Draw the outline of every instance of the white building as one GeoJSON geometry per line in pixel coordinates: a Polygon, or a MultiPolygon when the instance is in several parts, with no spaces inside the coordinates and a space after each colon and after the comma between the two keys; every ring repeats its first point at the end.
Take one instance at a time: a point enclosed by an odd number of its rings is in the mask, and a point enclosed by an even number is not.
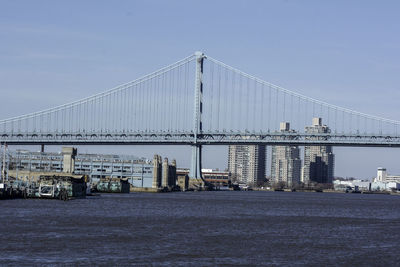
{"type": "Polygon", "coordinates": [[[358,180],[346,181],[334,180],[334,186],[335,190],[345,190],[350,188],[353,190],[357,189],[364,191],[385,191],[400,190],[400,176],[390,175],[387,174],[387,169],[380,167],[377,170],[377,174],[376,178],[374,178],[372,182],[358,180]]]}
{"type": "Polygon", "coordinates": [[[374,182],[389,182],[400,183],[400,176],[398,175],[388,175],[387,172],[386,168],[378,167],[377,172],[377,176],[374,180],[374,182]]]}
{"type": "Polygon", "coordinates": [[[387,191],[396,190],[400,190],[400,183],[392,182],[372,182],[371,185],[371,191],[387,191]]]}

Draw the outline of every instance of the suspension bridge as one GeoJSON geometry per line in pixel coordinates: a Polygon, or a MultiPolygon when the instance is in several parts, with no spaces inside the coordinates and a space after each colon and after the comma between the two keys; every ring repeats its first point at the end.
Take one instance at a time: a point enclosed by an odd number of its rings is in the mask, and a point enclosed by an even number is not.
{"type": "Polygon", "coordinates": [[[0,143],[11,145],[108,145],[159,144],[192,145],[192,160],[190,178],[201,178],[201,145],[252,144],[279,145],[317,145],[400,147],[399,121],[382,118],[334,105],[305,96],[270,83],[241,71],[200,52],[194,54],[145,76],[98,94],[56,107],[16,117],[0,120],[0,143]],[[309,133],[304,128],[311,124],[311,118],[320,117],[330,130],[323,133],[309,133]],[[294,131],[279,131],[279,122],[290,122],[294,131]]]}

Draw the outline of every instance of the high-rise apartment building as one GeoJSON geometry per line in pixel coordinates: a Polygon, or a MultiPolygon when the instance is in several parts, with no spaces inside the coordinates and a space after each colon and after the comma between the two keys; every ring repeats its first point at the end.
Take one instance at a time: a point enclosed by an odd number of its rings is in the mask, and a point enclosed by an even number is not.
{"type": "MultiPolygon", "coordinates": [[[[313,182],[322,183],[332,183],[333,178],[334,174],[334,156],[331,146],[305,146],[304,153],[303,181],[305,183],[313,182]]],[[[322,118],[313,118],[312,122],[312,126],[305,127],[305,133],[330,133],[330,130],[328,126],[322,124],[322,118]]],[[[314,137],[320,139],[326,137],[314,137]]]]}
{"type": "MultiPolygon", "coordinates": [[[[296,146],[286,145],[288,146],[272,146],[271,171],[271,179],[273,183],[277,183],[282,182],[286,185],[290,187],[300,183],[301,168],[300,149],[296,146]]],[[[280,132],[292,133],[296,132],[294,130],[290,130],[290,124],[287,122],[282,122],[280,125],[280,132]]]]}
{"type": "Polygon", "coordinates": [[[248,185],[253,185],[259,183],[263,181],[265,177],[266,157],[266,147],[263,145],[230,145],[229,148],[228,169],[232,176],[232,178],[240,183],[244,183],[248,185]]]}

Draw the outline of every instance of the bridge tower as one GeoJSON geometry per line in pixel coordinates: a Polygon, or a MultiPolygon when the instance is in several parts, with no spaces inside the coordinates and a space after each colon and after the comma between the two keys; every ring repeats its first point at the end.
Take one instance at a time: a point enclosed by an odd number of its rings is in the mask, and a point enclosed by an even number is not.
{"type": "Polygon", "coordinates": [[[203,52],[195,52],[196,60],[195,86],[194,101],[193,126],[194,140],[192,146],[192,151],[191,166],[189,174],[189,178],[193,179],[197,179],[202,181],[201,166],[201,153],[202,147],[197,142],[198,135],[202,133],[202,113],[203,105],[202,101],[203,89],[203,81],[202,83],[203,75],[203,64],[205,56],[203,52]]]}

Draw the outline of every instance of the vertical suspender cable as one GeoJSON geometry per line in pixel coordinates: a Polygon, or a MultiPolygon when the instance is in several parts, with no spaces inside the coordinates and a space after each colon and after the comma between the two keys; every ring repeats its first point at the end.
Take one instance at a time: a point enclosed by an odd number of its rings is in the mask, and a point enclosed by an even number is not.
{"type": "Polygon", "coordinates": [[[257,120],[256,118],[257,116],[256,117],[257,112],[256,114],[257,98],[257,83],[255,79],[254,82],[254,88],[253,105],[253,112],[252,116],[253,118],[252,122],[253,124],[252,129],[254,133],[256,129],[257,120]]]}
{"type": "Polygon", "coordinates": [[[313,118],[316,117],[315,114],[315,101],[312,101],[312,106],[313,104],[312,108],[314,109],[312,109],[313,115],[312,113],[313,118]]]}
{"type": "Polygon", "coordinates": [[[349,120],[350,120],[349,124],[350,134],[352,134],[353,124],[353,120],[352,119],[353,115],[350,111],[349,116],[349,120]]]}
{"type": "Polygon", "coordinates": [[[170,99],[170,115],[171,113],[170,120],[170,126],[171,132],[174,132],[174,120],[175,116],[174,111],[174,97],[175,75],[174,70],[171,70],[171,82],[170,99]]]}
{"type": "Polygon", "coordinates": [[[69,106],[69,124],[68,128],[69,128],[68,130],[71,134],[72,132],[72,113],[73,107],[69,106]]]}
{"type": "Polygon", "coordinates": [[[119,90],[118,92],[117,90],[118,98],[118,102],[119,102],[117,106],[119,122],[118,131],[116,132],[121,132],[123,131],[123,127],[124,111],[124,103],[123,94],[124,90],[119,90]]]}
{"type": "Polygon", "coordinates": [[[171,132],[172,130],[172,116],[173,116],[171,107],[172,105],[172,90],[173,86],[172,81],[172,75],[170,70],[169,75],[169,82],[168,99],[168,132],[171,132]]]}
{"type": "Polygon", "coordinates": [[[209,118],[209,130],[212,131],[213,131],[212,127],[213,113],[213,100],[214,102],[213,93],[213,87],[214,79],[213,81],[214,71],[214,63],[210,61],[210,67],[209,84],[210,85],[209,88],[210,97],[209,101],[210,105],[209,112],[210,113],[209,118]]]}
{"type": "Polygon", "coordinates": [[[116,112],[115,111],[117,105],[116,100],[115,93],[114,91],[111,95],[112,99],[111,97],[111,104],[112,102],[111,107],[112,107],[111,114],[112,130],[112,132],[115,132],[116,126],[116,121],[117,119],[115,115],[116,112]]]}
{"type": "Polygon", "coordinates": [[[179,89],[178,85],[179,77],[179,69],[174,69],[174,88],[173,93],[174,91],[173,104],[173,112],[175,116],[174,123],[174,132],[178,132],[179,127],[178,124],[180,114],[178,113],[179,99],[179,89]]]}
{"type": "Polygon", "coordinates": [[[268,132],[270,132],[271,128],[271,114],[272,106],[271,108],[272,102],[272,91],[271,93],[272,89],[271,86],[268,86],[269,91],[269,95],[268,100],[269,101],[268,106],[268,132]]]}
{"type": "Polygon", "coordinates": [[[176,100],[177,98],[176,104],[177,122],[177,132],[180,132],[182,128],[181,121],[182,113],[181,108],[182,104],[181,97],[182,97],[181,90],[182,86],[181,88],[181,66],[179,66],[177,70],[177,86],[176,84],[177,89],[176,100]]]}
{"type": "Polygon", "coordinates": [[[124,118],[125,118],[124,124],[124,128],[125,132],[128,132],[129,128],[129,96],[132,86],[130,86],[124,91],[125,97],[124,95],[125,105],[125,114],[124,118]]]}
{"type": "Polygon", "coordinates": [[[335,119],[334,125],[335,123],[335,133],[339,132],[337,128],[337,108],[335,108],[335,118],[334,121],[335,119]]]}
{"type": "Polygon", "coordinates": [[[222,68],[219,64],[218,66],[218,80],[217,97],[217,110],[216,119],[217,117],[216,126],[216,131],[219,132],[219,128],[220,112],[220,100],[221,82],[221,68],[222,68]]]}
{"type": "Polygon", "coordinates": [[[137,125],[138,107],[138,84],[135,84],[132,89],[131,102],[131,108],[130,113],[132,117],[131,120],[132,125],[131,126],[131,131],[133,132],[137,132],[137,125]]]}
{"type": "Polygon", "coordinates": [[[245,127],[246,133],[249,129],[249,120],[250,104],[250,85],[249,78],[246,77],[246,118],[245,127]]]}
{"type": "Polygon", "coordinates": [[[124,109],[123,113],[124,117],[123,122],[123,132],[126,133],[128,132],[129,128],[129,110],[128,112],[129,107],[128,102],[129,104],[129,93],[132,86],[131,85],[127,87],[123,90],[123,95],[124,109]]]}
{"type": "Polygon", "coordinates": [[[184,109],[184,124],[185,130],[188,130],[188,112],[189,114],[188,107],[188,100],[189,102],[188,95],[188,91],[189,67],[189,63],[188,61],[185,65],[185,77],[184,88],[185,92],[184,109]]]}
{"type": "Polygon", "coordinates": [[[229,93],[228,86],[228,74],[229,74],[227,69],[225,68],[224,67],[225,75],[224,92],[224,99],[223,106],[224,104],[223,121],[223,130],[225,131],[228,127],[227,123],[228,109],[228,104],[229,100],[228,98],[229,96],[228,91],[229,93]]]}
{"type": "Polygon", "coordinates": [[[161,106],[162,128],[164,132],[167,127],[167,115],[165,111],[166,111],[167,103],[167,98],[166,81],[166,76],[164,72],[162,75],[162,100],[161,98],[162,104],[161,106]]]}
{"type": "Polygon", "coordinates": [[[147,100],[145,103],[147,111],[144,117],[146,121],[146,124],[147,132],[150,132],[151,130],[151,118],[152,114],[151,109],[152,97],[151,93],[152,79],[151,79],[146,82],[146,88],[145,93],[146,91],[147,100]]]}
{"type": "Polygon", "coordinates": [[[236,91],[235,92],[236,84],[236,73],[233,71],[231,71],[232,81],[232,87],[230,91],[231,95],[231,101],[230,106],[231,110],[230,115],[231,115],[230,120],[231,124],[229,128],[232,130],[234,129],[234,118],[237,118],[235,107],[236,107],[235,103],[235,99],[236,91]]]}
{"type": "Polygon", "coordinates": [[[301,123],[301,100],[299,95],[298,97],[298,112],[297,110],[298,114],[297,123],[298,132],[302,132],[303,128],[302,130],[301,123]]]}
{"type": "Polygon", "coordinates": [[[160,103],[159,100],[160,100],[159,89],[159,85],[158,87],[159,81],[159,76],[156,76],[154,82],[154,96],[155,94],[154,101],[155,101],[154,108],[154,117],[153,130],[157,132],[159,132],[159,120],[158,107],[160,103]]]}
{"type": "Polygon", "coordinates": [[[308,124],[308,118],[309,114],[308,113],[308,109],[309,101],[306,99],[304,99],[304,126],[306,127],[308,124]]]}
{"type": "Polygon", "coordinates": [[[260,125],[261,129],[261,132],[265,131],[264,130],[263,126],[265,125],[265,120],[264,122],[265,117],[264,110],[265,100],[264,102],[265,96],[265,86],[263,82],[261,85],[260,83],[261,97],[261,127],[260,125]]]}
{"type": "Polygon", "coordinates": [[[330,120],[330,107],[327,107],[327,113],[328,125],[331,129],[330,120]]]}
{"type": "Polygon", "coordinates": [[[239,74],[239,80],[238,97],[237,105],[238,107],[238,115],[237,119],[238,123],[238,132],[241,132],[242,128],[241,130],[242,124],[241,126],[242,118],[242,105],[241,100],[243,99],[242,96],[243,91],[242,84],[242,78],[243,78],[241,74],[239,74]]]}
{"type": "Polygon", "coordinates": [[[318,117],[323,118],[323,106],[324,105],[320,104],[320,116],[318,117]]]}
{"type": "Polygon", "coordinates": [[[345,131],[345,126],[344,128],[345,122],[345,114],[343,109],[342,112],[342,130],[341,128],[343,134],[345,131]]]}
{"type": "Polygon", "coordinates": [[[293,96],[294,95],[290,94],[291,98],[290,103],[290,116],[289,120],[292,125],[294,126],[294,119],[293,112],[294,108],[293,103],[294,105],[293,100],[293,96]]]}
{"type": "Polygon", "coordinates": [[[286,94],[287,93],[283,92],[283,121],[286,122],[286,94]]]}
{"type": "Polygon", "coordinates": [[[155,128],[155,123],[156,117],[155,110],[155,106],[157,102],[157,97],[155,91],[155,85],[157,77],[153,77],[150,82],[151,90],[151,110],[150,109],[151,114],[150,127],[151,132],[153,132],[155,128]]]}
{"type": "Polygon", "coordinates": [[[279,91],[278,89],[274,90],[276,91],[276,95],[275,110],[275,126],[274,124],[273,129],[277,129],[274,127],[278,127],[276,126],[279,125],[278,119],[279,107],[279,103],[278,105],[279,99],[279,91]]]}
{"type": "Polygon", "coordinates": [[[144,82],[145,88],[144,92],[146,96],[146,101],[144,102],[144,106],[145,112],[144,116],[146,132],[150,132],[151,130],[151,121],[152,111],[151,113],[152,101],[151,89],[152,77],[151,79],[144,82]]]}
{"type": "Polygon", "coordinates": [[[138,107],[139,105],[138,114],[138,119],[137,117],[138,125],[138,132],[143,132],[142,119],[142,106],[143,102],[142,89],[142,83],[141,81],[138,85],[138,107]]]}

